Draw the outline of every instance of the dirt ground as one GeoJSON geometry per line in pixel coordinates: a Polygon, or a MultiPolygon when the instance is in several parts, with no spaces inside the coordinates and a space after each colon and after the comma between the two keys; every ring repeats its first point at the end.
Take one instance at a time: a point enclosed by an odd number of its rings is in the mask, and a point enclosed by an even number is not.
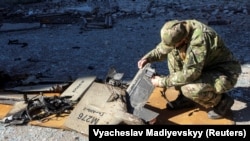
{"type": "MultiPolygon", "coordinates": [[[[81,74],[96,75],[99,79],[104,79],[110,67],[114,67],[118,71],[124,73],[124,80],[131,80],[138,70],[137,65],[137,61],[160,41],[159,33],[160,29],[164,22],[170,19],[198,19],[210,24],[224,39],[226,43],[242,64],[243,73],[241,75],[235,89],[230,92],[230,95],[235,98],[235,102],[232,108],[236,125],[250,125],[249,105],[250,103],[249,89],[250,83],[250,42],[249,38],[250,32],[250,16],[247,7],[248,0],[239,2],[229,1],[215,3],[211,2],[205,2],[194,5],[186,2],[178,1],[165,11],[159,13],[144,15],[137,15],[117,16],[113,22],[113,27],[105,29],[91,28],[82,29],[82,22],[78,22],[70,24],[46,24],[37,29],[19,31],[5,32],[0,32],[0,62],[1,70],[4,70],[11,75],[24,74],[38,78],[49,78],[53,80],[67,81],[74,80],[81,74]],[[28,43],[24,48],[21,44],[8,44],[10,40],[17,40],[21,43],[28,43]],[[219,21],[225,20],[231,22],[221,24],[219,21]],[[205,8],[198,10],[193,8],[205,6],[205,8]],[[186,6],[179,7],[185,2],[186,6]]],[[[72,131],[66,131],[59,129],[55,129],[31,126],[12,126],[6,127],[0,123],[0,140],[10,141],[29,140],[44,140],[51,141],[62,140],[73,141],[88,140],[88,138],[83,136],[79,133],[72,131]]],[[[157,72],[163,74],[168,74],[166,62],[153,64],[157,72]]],[[[35,81],[38,79],[32,79],[27,82],[35,81]]],[[[156,8],[167,7],[164,5],[156,8]]]]}

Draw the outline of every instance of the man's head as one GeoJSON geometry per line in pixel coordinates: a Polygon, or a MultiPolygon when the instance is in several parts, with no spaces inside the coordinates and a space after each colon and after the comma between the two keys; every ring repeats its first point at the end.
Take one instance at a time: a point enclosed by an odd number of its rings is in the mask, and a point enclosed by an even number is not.
{"type": "Polygon", "coordinates": [[[181,22],[182,21],[174,20],[172,21],[166,22],[163,26],[161,30],[161,44],[164,46],[173,48],[178,43],[182,41],[187,35],[187,31],[185,27],[181,22]]]}

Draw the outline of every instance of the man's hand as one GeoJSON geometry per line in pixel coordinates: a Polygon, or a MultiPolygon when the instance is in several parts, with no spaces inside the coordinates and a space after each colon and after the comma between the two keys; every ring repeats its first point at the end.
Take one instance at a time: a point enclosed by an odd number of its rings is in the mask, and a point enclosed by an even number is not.
{"type": "Polygon", "coordinates": [[[149,63],[148,62],[147,59],[144,58],[144,59],[139,60],[138,63],[138,68],[141,69],[145,66],[145,64],[149,63]]]}
{"type": "Polygon", "coordinates": [[[162,78],[159,76],[153,76],[151,79],[151,83],[156,87],[163,87],[161,83],[160,83],[162,78]]]}

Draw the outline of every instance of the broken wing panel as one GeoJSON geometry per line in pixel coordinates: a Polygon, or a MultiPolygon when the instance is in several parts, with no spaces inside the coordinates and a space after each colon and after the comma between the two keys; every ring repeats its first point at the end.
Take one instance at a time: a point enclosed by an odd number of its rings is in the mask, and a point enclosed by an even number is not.
{"type": "Polygon", "coordinates": [[[143,71],[139,76],[136,83],[135,83],[133,87],[129,93],[130,98],[131,106],[135,108],[143,107],[146,103],[148,99],[154,88],[151,83],[150,81],[149,83],[149,78],[147,76],[143,75],[143,71]]]}
{"type": "Polygon", "coordinates": [[[144,68],[139,70],[129,86],[126,91],[128,95],[129,105],[131,109],[128,110],[135,115],[145,120],[145,121],[149,121],[157,117],[159,113],[155,113],[155,112],[148,109],[144,108],[144,106],[148,100],[154,89],[154,86],[152,85],[150,75],[154,73],[154,69],[151,68],[151,64],[149,63],[145,65],[144,68]]]}

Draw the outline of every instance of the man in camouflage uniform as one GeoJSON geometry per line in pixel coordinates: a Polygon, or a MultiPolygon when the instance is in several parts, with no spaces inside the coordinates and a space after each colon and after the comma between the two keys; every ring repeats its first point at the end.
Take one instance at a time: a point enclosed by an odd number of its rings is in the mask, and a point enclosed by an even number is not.
{"type": "Polygon", "coordinates": [[[210,109],[207,116],[212,119],[217,119],[226,115],[230,109],[234,102],[234,100],[226,93],[234,87],[241,72],[241,65],[226,46],[220,36],[210,27],[196,20],[186,20],[182,21],[174,20],[165,23],[160,32],[161,42],[156,47],[141,58],[138,62],[138,68],[142,68],[146,63],[150,63],[158,61],[168,60],[168,66],[170,74],[167,76],[156,76],[151,79],[152,84],[157,87],[161,87],[166,88],[174,86],[178,90],[180,91],[180,94],[176,100],[171,102],[174,108],[172,108],[166,104],[168,109],[176,109],[191,106],[193,101],[205,107],[210,109]]]}

